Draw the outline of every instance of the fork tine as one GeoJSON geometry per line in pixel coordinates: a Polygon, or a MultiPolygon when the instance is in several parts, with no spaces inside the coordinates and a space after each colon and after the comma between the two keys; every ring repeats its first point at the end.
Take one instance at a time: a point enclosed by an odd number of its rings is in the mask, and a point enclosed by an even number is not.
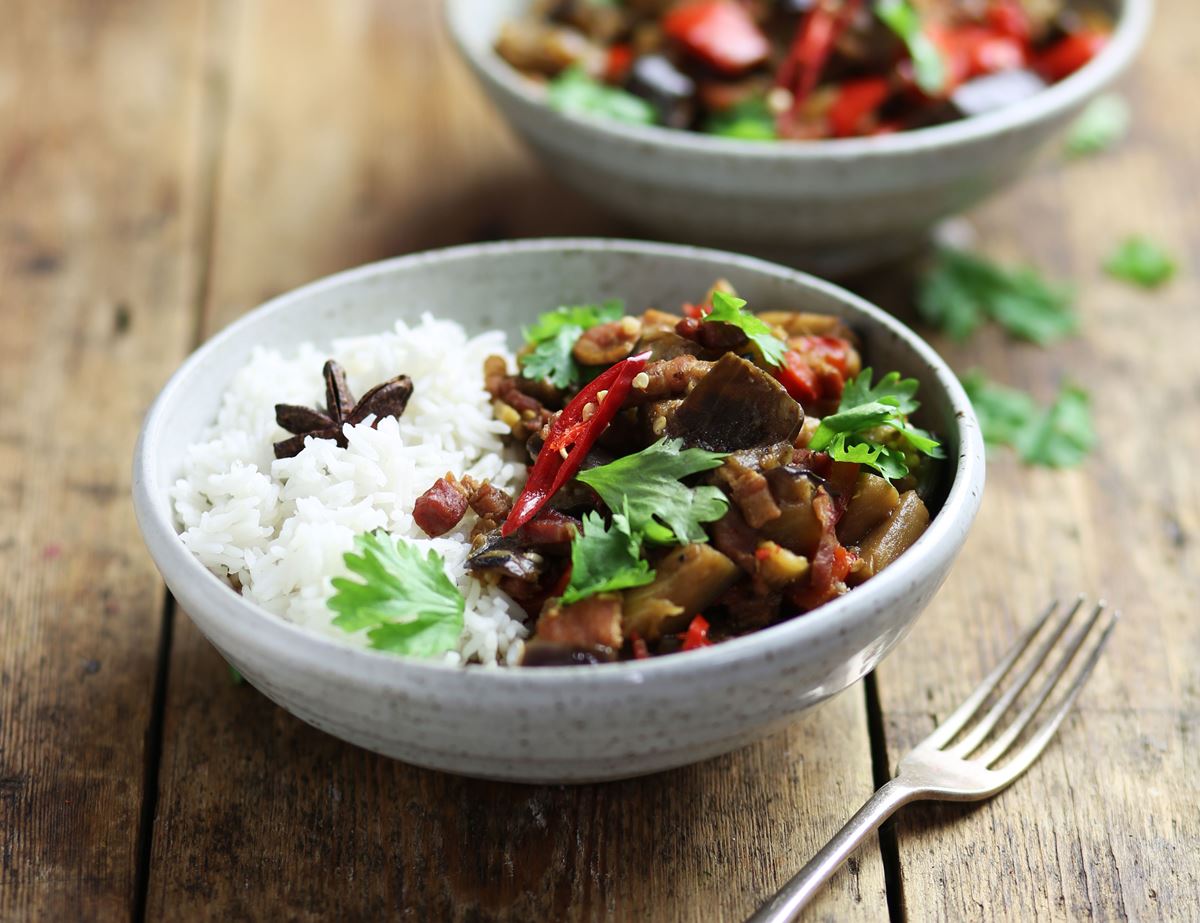
{"type": "Polygon", "coordinates": [[[1042,685],[1031,701],[1025,705],[1014,721],[975,759],[985,765],[991,765],[1004,755],[1037,714],[1063,676],[1105,611],[1106,603],[1101,599],[1086,623],[1075,633],[1051,674],[1042,685]]]}
{"type": "Polygon", "coordinates": [[[943,721],[919,746],[940,749],[958,733],[975,714],[1059,607],[1059,600],[1053,600],[1037,620],[1014,645],[1001,661],[960,706],[943,721]]]}
{"type": "Polygon", "coordinates": [[[1010,709],[1020,693],[1029,683],[1083,604],[1085,598],[1081,595],[1036,650],[1030,662],[988,711],[961,741],[947,748],[946,752],[964,758],[979,747],[1006,712],[1010,709]]]}
{"type": "Polygon", "coordinates": [[[1077,699],[1098,661],[1120,618],[1120,611],[1114,611],[1094,649],[1077,676],[1056,712],[1046,720],[1031,739],[1022,747],[1011,761],[993,771],[1005,776],[1007,784],[1022,774],[1038,758],[1062,723],[1077,699]]]}

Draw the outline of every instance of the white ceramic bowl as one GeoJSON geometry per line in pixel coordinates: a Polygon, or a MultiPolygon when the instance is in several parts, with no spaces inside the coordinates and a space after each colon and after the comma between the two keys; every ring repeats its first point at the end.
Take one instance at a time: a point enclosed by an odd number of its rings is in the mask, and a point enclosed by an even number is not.
{"type": "Polygon", "coordinates": [[[943,581],[977,512],[984,480],[984,448],[975,418],[957,379],[931,348],[895,319],[837,287],[780,267],[728,253],[625,241],[557,240],[471,246],[386,261],[330,277],[273,300],[219,333],[187,360],[164,389],[148,415],[136,451],[133,484],[136,513],[147,545],[174,596],[207,637],[250,683],[295,715],[340,738],[411,763],[469,775],[534,782],[573,782],[633,776],[701,760],[758,739],[864,676],[904,635],[943,581]],[[389,329],[396,320],[428,309],[477,331],[498,326],[515,338],[521,325],[556,304],[623,296],[630,308],[679,306],[720,276],[728,277],[756,309],[801,309],[842,315],[863,337],[866,355],[877,370],[896,369],[921,381],[923,423],[944,436],[952,479],[945,502],[919,542],[881,575],[813,613],[711,648],[644,661],[579,668],[460,668],[352,648],[279,619],[241,597],[197,561],[179,539],[167,492],[181,470],[184,451],[215,418],[221,395],[256,345],[284,348],[389,329]]]}
{"type": "Polygon", "coordinates": [[[499,58],[492,46],[503,22],[527,8],[531,0],[445,0],[446,20],[465,58],[500,111],[555,176],[608,209],[660,238],[747,251],[826,274],[845,272],[919,249],[934,224],[967,208],[1013,182],[1091,100],[1129,66],[1143,42],[1152,16],[1152,0],[1111,0],[1119,15],[1115,35],[1101,54],[1080,71],[1025,102],[997,112],[941,126],[880,137],[799,142],[747,142],[652,126],[638,126],[561,114],[545,104],[543,90],[499,58]]]}

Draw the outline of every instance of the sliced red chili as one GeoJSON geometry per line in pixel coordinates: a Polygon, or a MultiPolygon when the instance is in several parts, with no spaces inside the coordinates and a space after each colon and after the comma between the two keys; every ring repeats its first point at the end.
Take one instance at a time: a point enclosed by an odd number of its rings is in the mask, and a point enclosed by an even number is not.
{"type": "Polygon", "coordinates": [[[604,372],[578,393],[553,422],[544,444],[530,473],[526,485],[501,529],[503,536],[510,535],[535,516],[544,505],[579,469],[595,441],[617,414],[629,393],[634,378],[643,370],[649,357],[649,352],[619,362],[604,372]]]}
{"type": "Polygon", "coordinates": [[[862,0],[818,0],[802,21],[777,75],[776,84],[791,91],[794,98],[794,110],[815,89],[838,38],[856,14],[862,0]]]}
{"type": "Polygon", "coordinates": [[[713,642],[708,639],[708,633],[710,625],[703,615],[695,615],[683,637],[683,645],[682,650],[686,651],[711,646],[713,642]]]}
{"type": "Polygon", "coordinates": [[[625,80],[631,70],[635,55],[633,47],[626,43],[619,43],[609,47],[605,68],[605,78],[612,83],[619,83],[625,80]]]}
{"type": "Polygon", "coordinates": [[[690,52],[726,74],[738,75],[765,62],[770,53],[770,43],[745,6],[735,0],[694,0],[674,7],[663,16],[661,23],[664,33],[678,42],[690,52]]]}

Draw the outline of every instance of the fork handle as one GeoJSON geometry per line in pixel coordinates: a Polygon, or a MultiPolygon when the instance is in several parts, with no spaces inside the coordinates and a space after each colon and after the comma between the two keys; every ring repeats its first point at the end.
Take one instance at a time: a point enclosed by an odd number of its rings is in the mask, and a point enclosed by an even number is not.
{"type": "Polygon", "coordinates": [[[869,837],[900,807],[918,798],[917,791],[895,778],[880,788],[827,844],[746,923],[793,923],[820,888],[852,853],[869,837]]]}

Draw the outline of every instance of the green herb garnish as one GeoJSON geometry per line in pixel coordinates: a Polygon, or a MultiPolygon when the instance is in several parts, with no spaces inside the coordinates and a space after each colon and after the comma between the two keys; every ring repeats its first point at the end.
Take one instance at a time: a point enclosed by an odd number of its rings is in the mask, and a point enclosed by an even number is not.
{"type": "Polygon", "coordinates": [[[584,517],[582,533],[572,543],[572,569],[570,582],[562,597],[562,605],[569,605],[589,596],[648,584],[654,579],[655,573],[641,556],[641,538],[634,534],[627,513],[613,511],[611,524],[606,528],[603,518],[594,511],[584,517]]]}
{"type": "Polygon", "coordinates": [[[715,113],[704,123],[704,131],[714,135],[743,140],[776,140],[778,136],[775,117],[771,112],[764,98],[756,97],[745,101],[725,111],[715,113]]]}
{"type": "Polygon", "coordinates": [[[1088,395],[1081,388],[1067,385],[1049,408],[1043,409],[1025,392],[995,384],[976,370],[962,378],[963,385],[975,409],[985,441],[989,446],[1010,446],[1026,464],[1059,468],[1077,465],[1084,460],[1096,442],[1088,395]]]}
{"type": "Polygon", "coordinates": [[[1156,288],[1164,284],[1174,276],[1177,267],[1171,256],[1158,244],[1143,235],[1134,235],[1124,240],[1105,263],[1105,269],[1111,276],[1145,288],[1156,288]]]}
{"type": "Polygon", "coordinates": [[[681,483],[682,478],[721,466],[725,454],[696,448],[684,449],[680,439],[662,439],[640,452],[579,473],[576,478],[595,490],[611,510],[625,510],[632,530],[652,542],[662,544],[703,542],[707,538],[701,524],[721,519],[728,507],[728,500],[719,488],[709,485],[692,488],[681,483]]]}
{"type": "Polygon", "coordinates": [[[876,15],[904,42],[913,64],[915,79],[921,90],[932,95],[942,93],[946,83],[946,67],[939,51],[923,30],[920,15],[908,0],[879,0],[875,7],[876,15]]]}
{"type": "Polygon", "coordinates": [[[921,280],[917,298],[918,311],[925,321],[938,327],[955,339],[965,339],[987,320],[995,321],[1012,335],[1043,345],[1074,332],[1078,326],[1073,307],[1073,294],[1069,288],[1049,283],[1032,269],[1005,267],[963,250],[943,247],[934,266],[921,280]]]}
{"type": "Polygon", "coordinates": [[[833,460],[857,463],[872,468],[888,479],[899,481],[910,473],[909,452],[913,451],[935,458],[944,458],[940,443],[924,430],[910,424],[906,417],[921,405],[914,399],[919,383],[914,379],[901,379],[898,372],[887,373],[877,385],[871,386],[872,370],[868,368],[847,383],[837,412],[822,419],[809,444],[810,450],[827,452],[833,460]]]}
{"type": "Polygon", "coordinates": [[[573,115],[602,118],[632,124],[654,124],[657,120],[657,113],[653,106],[645,100],[631,93],[593,78],[580,66],[567,69],[548,83],[548,101],[551,107],[561,112],[573,115]]]}
{"type": "Polygon", "coordinates": [[[598,325],[619,320],[624,314],[623,301],[610,300],[601,304],[560,307],[553,311],[542,314],[535,323],[523,332],[526,340],[534,349],[521,359],[521,374],[528,379],[544,379],[559,388],[567,388],[583,379],[582,369],[571,353],[580,336],[587,330],[598,325]]]}
{"type": "Polygon", "coordinates": [[[1072,125],[1066,141],[1066,150],[1069,155],[1077,157],[1101,152],[1111,147],[1125,137],[1128,132],[1131,119],[1129,105],[1120,95],[1106,94],[1094,99],[1072,125]]]}
{"type": "Polygon", "coordinates": [[[704,322],[717,322],[729,324],[742,330],[752,342],[756,344],[761,352],[764,360],[770,365],[777,367],[782,365],[786,345],[774,333],[771,327],[755,315],[742,309],[746,306],[747,301],[715,290],[712,295],[712,311],[703,318],[704,322]]]}
{"type": "Polygon", "coordinates": [[[362,582],[334,577],[332,584],[336,592],[328,601],[328,607],[338,613],[332,624],[350,633],[367,629],[371,648],[420,657],[432,657],[454,649],[462,632],[465,603],[462,594],[446,576],[443,558],[431,549],[424,558],[415,546],[403,540],[395,540],[382,530],[355,536],[356,553],[350,552],[343,557],[350,571],[362,578],[362,582]]]}

